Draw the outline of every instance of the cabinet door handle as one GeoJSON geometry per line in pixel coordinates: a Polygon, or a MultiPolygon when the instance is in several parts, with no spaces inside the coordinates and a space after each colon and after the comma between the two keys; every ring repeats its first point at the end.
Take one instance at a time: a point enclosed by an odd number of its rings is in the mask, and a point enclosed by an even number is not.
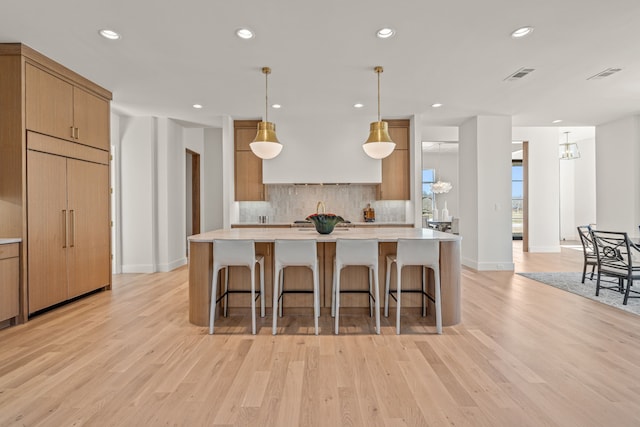
{"type": "Polygon", "coordinates": [[[76,246],[75,245],[75,212],[74,210],[70,210],[70,236],[71,234],[70,242],[71,242],[69,246],[72,247],[76,246]]]}
{"type": "Polygon", "coordinates": [[[71,126],[70,129],[70,136],[71,138],[75,138],[75,127],[71,126]]]}
{"type": "Polygon", "coordinates": [[[75,130],[75,137],[76,139],[80,139],[79,134],[79,128],[76,127],[75,130]]]}
{"type": "Polygon", "coordinates": [[[63,218],[63,224],[64,242],[62,248],[66,248],[67,246],[67,214],[66,210],[62,210],[63,218]]]}

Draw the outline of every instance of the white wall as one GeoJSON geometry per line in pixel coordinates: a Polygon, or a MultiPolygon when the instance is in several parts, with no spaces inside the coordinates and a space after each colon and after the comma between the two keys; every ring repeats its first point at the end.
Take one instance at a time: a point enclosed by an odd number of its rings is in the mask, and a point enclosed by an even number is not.
{"type": "Polygon", "coordinates": [[[597,205],[597,228],[602,230],[619,231],[626,231],[632,236],[639,236],[640,213],[640,116],[633,116],[605,124],[596,127],[596,156],[597,160],[596,169],[597,181],[596,185],[597,205]]]}
{"type": "Polygon", "coordinates": [[[528,208],[529,252],[560,252],[559,239],[560,232],[559,223],[559,205],[560,193],[559,184],[560,180],[558,152],[559,134],[558,128],[550,127],[514,127],[512,136],[514,141],[528,141],[528,164],[529,168],[528,181],[528,208]]]}
{"type": "Polygon", "coordinates": [[[222,205],[222,185],[221,174],[214,173],[205,181],[205,171],[208,165],[221,165],[220,129],[211,131],[207,141],[212,148],[211,153],[205,151],[205,130],[201,128],[184,128],[174,120],[163,118],[114,116],[115,120],[119,123],[120,133],[113,141],[120,146],[121,181],[120,198],[121,202],[122,232],[119,238],[122,246],[122,272],[142,272],[169,271],[186,263],[186,170],[186,148],[201,155],[201,217],[205,226],[218,228],[223,219],[219,208],[211,208],[211,213],[217,213],[217,218],[207,217],[206,206],[222,205]]]}
{"type": "Polygon", "coordinates": [[[581,158],[574,162],[575,173],[574,190],[576,195],[575,200],[575,220],[574,225],[575,239],[579,239],[576,228],[579,225],[592,224],[596,224],[596,208],[597,204],[596,191],[596,149],[595,138],[589,138],[577,141],[581,154],[581,158]]]}
{"type": "Polygon", "coordinates": [[[183,141],[182,127],[173,120],[165,118],[157,118],[158,128],[158,158],[157,169],[158,185],[157,189],[158,197],[158,258],[157,271],[166,272],[186,264],[186,243],[184,239],[186,224],[185,216],[186,212],[185,205],[186,201],[185,192],[186,183],[185,158],[185,149],[183,141]]]}
{"type": "Polygon", "coordinates": [[[156,271],[156,183],[155,168],[156,150],[156,122],[154,118],[148,117],[121,117],[119,121],[120,125],[121,199],[122,222],[122,272],[127,273],[133,272],[147,273],[156,271]]]}
{"type": "Polygon", "coordinates": [[[204,129],[204,157],[201,157],[201,170],[202,174],[201,189],[207,193],[202,204],[201,223],[201,232],[211,231],[216,229],[223,228],[224,221],[223,202],[223,160],[222,129],[211,129],[204,129]]]}
{"type": "Polygon", "coordinates": [[[342,117],[325,117],[299,116],[295,120],[287,121],[276,129],[278,137],[284,148],[278,157],[263,162],[263,181],[268,184],[298,183],[381,183],[381,161],[369,158],[363,151],[362,145],[369,135],[369,127],[356,120],[349,120],[342,117]]]}
{"type": "Polygon", "coordinates": [[[460,154],[459,172],[460,182],[460,233],[463,237],[462,252],[462,263],[477,270],[513,270],[511,220],[511,148],[512,138],[511,118],[507,116],[477,116],[467,121],[461,126],[459,150],[460,154]]]}
{"type": "Polygon", "coordinates": [[[594,137],[575,141],[579,145],[580,159],[559,161],[560,169],[560,235],[562,240],[579,240],[576,226],[596,223],[596,175],[595,142],[594,137]]]}

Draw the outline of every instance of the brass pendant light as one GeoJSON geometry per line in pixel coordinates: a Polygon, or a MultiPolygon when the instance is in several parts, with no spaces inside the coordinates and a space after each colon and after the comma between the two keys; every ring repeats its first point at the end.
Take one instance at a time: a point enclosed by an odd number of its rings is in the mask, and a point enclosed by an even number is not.
{"type": "Polygon", "coordinates": [[[259,122],[256,136],[254,140],[250,145],[252,152],[257,156],[264,160],[275,158],[281,151],[283,147],[281,143],[278,140],[275,131],[275,124],[268,121],[268,76],[271,72],[270,67],[263,67],[262,72],[265,76],[265,112],[264,121],[259,122]]]}
{"type": "Polygon", "coordinates": [[[380,75],[383,71],[383,66],[376,66],[374,70],[378,77],[378,121],[370,123],[370,133],[368,139],[363,145],[363,149],[368,156],[375,159],[382,159],[390,155],[393,151],[396,145],[392,140],[388,132],[388,122],[381,121],[380,108],[380,75]]]}

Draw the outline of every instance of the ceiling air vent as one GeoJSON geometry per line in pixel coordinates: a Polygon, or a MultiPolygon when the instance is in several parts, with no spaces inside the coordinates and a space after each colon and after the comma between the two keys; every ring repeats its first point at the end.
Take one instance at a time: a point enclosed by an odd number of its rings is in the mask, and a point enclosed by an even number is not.
{"type": "Polygon", "coordinates": [[[622,70],[619,68],[608,68],[586,79],[589,80],[596,80],[605,78],[610,76],[622,70]]]}
{"type": "Polygon", "coordinates": [[[523,67],[518,70],[505,78],[504,80],[507,81],[515,81],[521,79],[529,74],[534,71],[536,70],[532,68],[525,68],[523,67]]]}

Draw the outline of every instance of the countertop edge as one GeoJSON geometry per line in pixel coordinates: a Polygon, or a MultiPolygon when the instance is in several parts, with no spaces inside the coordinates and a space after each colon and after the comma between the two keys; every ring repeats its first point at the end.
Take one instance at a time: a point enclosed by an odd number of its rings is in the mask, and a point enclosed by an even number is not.
{"type": "Polygon", "coordinates": [[[19,238],[0,238],[0,245],[16,243],[21,243],[23,239],[19,238]]]}

